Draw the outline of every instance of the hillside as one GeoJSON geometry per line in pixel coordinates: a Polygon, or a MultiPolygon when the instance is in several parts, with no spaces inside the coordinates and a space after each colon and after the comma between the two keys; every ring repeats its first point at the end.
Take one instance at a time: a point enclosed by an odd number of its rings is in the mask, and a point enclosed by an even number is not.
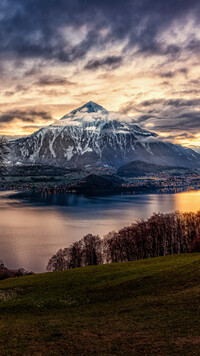
{"type": "Polygon", "coordinates": [[[88,267],[61,272],[49,273],[11,279],[0,282],[0,351],[1,355],[120,355],[200,355],[199,320],[198,316],[200,292],[200,254],[189,254],[164,257],[134,262],[88,267]]]}
{"type": "Polygon", "coordinates": [[[73,187],[77,192],[85,194],[94,195],[102,193],[108,194],[117,193],[123,191],[122,184],[124,182],[123,179],[113,175],[112,176],[108,175],[105,175],[99,176],[95,174],[90,174],[82,180],[74,184],[73,183],[73,187]]]}
{"type": "Polygon", "coordinates": [[[192,170],[182,167],[178,167],[159,165],[149,163],[142,161],[134,161],[122,166],[117,170],[117,174],[120,176],[127,177],[133,177],[144,176],[147,174],[158,174],[164,172],[170,175],[172,175],[191,174],[192,170]]]}

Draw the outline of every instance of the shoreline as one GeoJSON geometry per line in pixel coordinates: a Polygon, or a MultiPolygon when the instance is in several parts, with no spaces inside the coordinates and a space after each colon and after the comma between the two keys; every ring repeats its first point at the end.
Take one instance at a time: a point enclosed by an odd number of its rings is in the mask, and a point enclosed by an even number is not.
{"type": "Polygon", "coordinates": [[[104,190],[100,191],[79,191],[59,190],[54,187],[46,188],[41,187],[37,188],[36,187],[19,189],[19,187],[9,189],[5,188],[5,189],[0,188],[0,192],[6,192],[8,193],[7,197],[10,199],[18,198],[23,200],[27,197],[32,198],[38,196],[36,195],[41,195],[46,194],[54,196],[54,195],[63,196],[78,196],[87,198],[94,197],[122,196],[131,195],[143,195],[156,194],[160,195],[167,194],[178,194],[186,192],[192,192],[199,191],[200,187],[186,186],[180,186],[182,187],[170,188],[170,187],[162,189],[146,187],[147,188],[141,187],[137,187],[137,189],[130,189],[114,190],[110,192],[104,190]]]}

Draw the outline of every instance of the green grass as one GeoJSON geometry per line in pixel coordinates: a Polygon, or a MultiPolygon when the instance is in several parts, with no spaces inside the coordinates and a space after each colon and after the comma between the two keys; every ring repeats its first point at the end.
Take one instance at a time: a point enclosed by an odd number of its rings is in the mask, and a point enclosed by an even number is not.
{"type": "Polygon", "coordinates": [[[0,282],[0,355],[129,355],[200,355],[199,303],[200,299],[200,254],[183,255],[171,256],[133,262],[83,268],[61,272],[49,273],[5,280],[0,282]]]}

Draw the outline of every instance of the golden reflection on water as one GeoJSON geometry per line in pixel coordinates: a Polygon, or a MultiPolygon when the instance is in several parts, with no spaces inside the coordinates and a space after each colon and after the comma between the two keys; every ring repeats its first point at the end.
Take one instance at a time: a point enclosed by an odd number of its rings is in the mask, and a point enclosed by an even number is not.
{"type": "Polygon", "coordinates": [[[185,192],[177,194],[174,195],[175,205],[175,210],[178,210],[184,212],[196,212],[200,210],[200,191],[191,191],[189,192],[185,192]]]}

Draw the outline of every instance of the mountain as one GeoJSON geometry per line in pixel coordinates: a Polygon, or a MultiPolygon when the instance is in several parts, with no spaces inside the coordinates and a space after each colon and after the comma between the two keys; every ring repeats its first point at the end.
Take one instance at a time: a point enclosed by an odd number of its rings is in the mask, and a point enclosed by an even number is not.
{"type": "Polygon", "coordinates": [[[117,170],[117,174],[120,176],[125,177],[135,177],[144,176],[147,174],[151,174],[166,173],[172,175],[191,174],[192,172],[189,168],[179,167],[164,166],[152,164],[147,162],[141,161],[134,161],[122,166],[117,170]]]}
{"type": "Polygon", "coordinates": [[[14,140],[9,143],[10,150],[9,161],[10,164],[41,164],[58,166],[63,167],[83,167],[89,165],[93,167],[107,165],[112,166],[117,168],[124,164],[137,160],[144,161],[155,164],[164,165],[188,167],[200,167],[200,155],[192,150],[178,145],[161,141],[156,134],[142,129],[136,125],[128,118],[123,117],[119,114],[108,111],[101,106],[91,101],[66,115],[52,125],[42,128],[38,131],[27,137],[14,140]]]}

